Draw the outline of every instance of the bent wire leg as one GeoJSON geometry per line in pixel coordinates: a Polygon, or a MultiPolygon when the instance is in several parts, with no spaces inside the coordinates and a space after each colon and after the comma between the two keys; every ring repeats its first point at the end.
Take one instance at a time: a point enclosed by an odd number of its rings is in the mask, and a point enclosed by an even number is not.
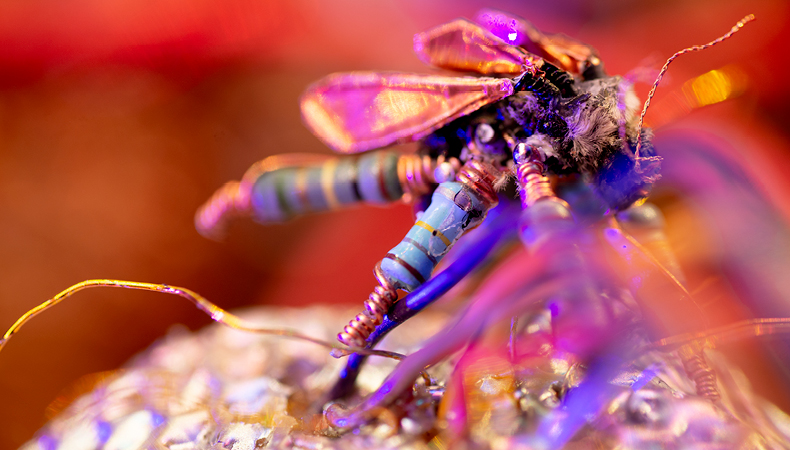
{"type": "Polygon", "coordinates": [[[488,281],[474,296],[469,306],[456,323],[446,328],[428,340],[422,348],[401,361],[377,390],[365,399],[362,404],[349,411],[343,411],[334,405],[327,409],[326,417],[336,427],[347,429],[357,427],[364,423],[377,408],[388,405],[402,394],[406,389],[410,389],[415,379],[425,367],[436,363],[462,348],[490,327],[565,287],[574,285],[575,281],[571,275],[561,277],[557,275],[557,271],[541,263],[541,258],[528,257],[520,264],[503,265],[496,275],[488,281]]]}
{"type": "MultiPolygon", "coordinates": [[[[443,295],[474,270],[481,265],[500,243],[514,237],[515,208],[511,204],[503,203],[490,211],[487,219],[476,233],[469,236],[459,245],[453,262],[445,269],[433,277],[409,295],[395,304],[385,316],[383,321],[371,334],[366,341],[366,348],[372,348],[392,330],[421,311],[443,295]]],[[[341,371],[339,380],[330,392],[330,399],[338,399],[348,396],[352,391],[362,365],[367,357],[356,352],[350,356],[345,368],[341,371]]]]}
{"type": "MultiPolygon", "coordinates": [[[[717,236],[719,266],[724,279],[753,317],[790,317],[790,280],[787,276],[786,255],[790,254],[790,231],[787,216],[778,209],[779,191],[772,191],[769,196],[763,187],[781,185],[785,176],[783,172],[764,163],[760,165],[754,162],[746,164],[741,156],[757,149],[758,144],[735,145],[721,137],[699,132],[693,133],[667,132],[659,143],[667,155],[663,173],[668,185],[679,191],[681,198],[688,199],[688,205],[698,211],[704,226],[714,230],[717,236]]],[[[785,384],[790,384],[790,342],[780,339],[763,342],[772,359],[772,370],[780,374],[785,384]]]]}

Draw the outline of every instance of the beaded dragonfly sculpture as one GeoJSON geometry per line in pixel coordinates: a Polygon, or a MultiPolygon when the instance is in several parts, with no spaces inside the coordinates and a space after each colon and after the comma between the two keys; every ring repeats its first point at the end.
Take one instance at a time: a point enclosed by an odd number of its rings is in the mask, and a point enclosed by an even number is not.
{"type": "MultiPolygon", "coordinates": [[[[333,346],[336,356],[350,356],[338,382],[324,400],[336,400],[325,411],[327,421],[337,429],[354,429],[373,419],[377,411],[407,394],[421,373],[427,386],[433,381],[423,370],[466,348],[452,377],[460,386],[476,350],[503,320],[511,323],[504,350],[511,364],[522,365],[546,346],[526,325],[547,311],[551,318],[551,350],[571,353],[588,372],[571,400],[587,402],[571,419],[551,415],[539,425],[539,436],[550,437],[551,447],[561,446],[580,428],[585,411],[599,409],[610,398],[596,394],[601,384],[615,376],[621,365],[610,360],[629,361],[652,349],[677,350],[687,377],[695,383],[698,396],[718,403],[721,394],[703,353],[708,337],[753,334],[768,321],[748,322],[700,336],[705,320],[683,284],[683,275],[665,241],[660,211],[644,202],[660,175],[661,159],[652,147],[650,130],[641,125],[658,80],[639,116],[638,101],[628,80],[607,75],[594,49],[565,36],[544,34],[522,19],[497,11],[483,10],[475,23],[461,18],[415,36],[414,50],[422,61],[436,68],[476,74],[472,77],[363,72],[330,75],[309,87],[300,101],[304,120],[313,133],[339,154],[363,154],[338,158],[297,154],[273,156],[253,165],[240,182],[228,182],[196,213],[198,232],[212,238],[221,236],[229,219],[249,215],[261,223],[280,222],[304,213],[325,211],[358,203],[384,204],[401,200],[414,203],[417,219],[404,238],[373,269],[378,283],[359,314],[337,335],[343,347],[333,346]],[[479,268],[517,234],[530,254],[513,260],[484,282],[455,323],[426,342],[422,349],[406,357],[376,391],[350,410],[338,402],[351,395],[361,366],[369,355],[403,357],[373,348],[390,331],[425,308],[479,268]],[[418,152],[408,155],[378,148],[418,141],[418,152]],[[432,273],[449,252],[451,261],[439,274],[432,273]],[[511,200],[513,183],[518,193],[520,208],[511,200]],[[461,239],[467,232],[479,226],[479,231],[461,239]],[[399,301],[398,290],[410,293],[399,301]],[[558,419],[566,425],[557,433],[558,419]]],[[[161,285],[93,279],[72,287],[20,319],[0,342],[0,348],[26,320],[81,288],[108,285],[173,293],[187,297],[216,320],[234,328],[310,339],[294,332],[262,330],[217,307],[189,290],[161,285]]],[[[462,434],[468,425],[463,387],[428,386],[444,397],[447,426],[462,434]]],[[[658,78],[675,57],[688,51],[704,49],[731,36],[754,17],[749,16],[716,41],[679,52],[668,61],[658,78]]],[[[775,333],[789,324],[777,319],[770,325],[775,333]]]]}

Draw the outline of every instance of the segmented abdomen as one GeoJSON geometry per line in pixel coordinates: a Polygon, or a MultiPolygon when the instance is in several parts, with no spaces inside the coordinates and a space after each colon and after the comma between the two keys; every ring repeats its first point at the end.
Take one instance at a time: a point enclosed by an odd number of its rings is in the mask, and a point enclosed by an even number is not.
{"type": "Polygon", "coordinates": [[[254,218],[262,222],[276,222],[283,221],[304,213],[324,211],[359,202],[378,204],[385,204],[400,199],[404,193],[398,175],[398,167],[399,153],[383,151],[366,154],[358,158],[344,158],[332,159],[320,164],[301,167],[287,167],[263,174],[254,183],[251,194],[251,207],[254,218]]]}

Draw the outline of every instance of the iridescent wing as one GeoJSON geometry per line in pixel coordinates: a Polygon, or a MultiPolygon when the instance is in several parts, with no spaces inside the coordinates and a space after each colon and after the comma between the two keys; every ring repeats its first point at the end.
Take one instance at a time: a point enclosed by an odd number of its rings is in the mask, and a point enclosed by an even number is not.
{"type": "Polygon", "coordinates": [[[356,153],[397,144],[415,141],[456,119],[513,94],[514,90],[513,83],[510,79],[451,77],[397,73],[354,72],[329,75],[309,87],[300,99],[303,121],[311,131],[331,148],[340,153],[356,153]]]}
{"type": "Polygon", "coordinates": [[[445,69],[464,72],[474,72],[485,75],[495,75],[516,76],[526,71],[534,75],[542,64],[542,59],[517,46],[511,45],[489,31],[465,19],[460,18],[414,36],[414,50],[420,60],[429,65],[445,69]]]}
{"type": "Polygon", "coordinates": [[[563,34],[544,34],[523,18],[500,11],[491,9],[482,9],[476,16],[476,21],[489,32],[507,44],[519,47],[540,57],[564,70],[574,74],[581,75],[589,66],[599,66],[601,62],[595,49],[563,34]]]}

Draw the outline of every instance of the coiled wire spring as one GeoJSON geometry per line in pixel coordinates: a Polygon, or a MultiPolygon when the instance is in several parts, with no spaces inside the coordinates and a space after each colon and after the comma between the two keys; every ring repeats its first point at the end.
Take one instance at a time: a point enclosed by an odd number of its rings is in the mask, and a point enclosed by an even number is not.
{"type": "Polygon", "coordinates": [[[403,198],[403,202],[410,202],[414,201],[416,197],[431,192],[435,184],[445,181],[444,179],[437,179],[437,169],[441,170],[443,176],[447,178],[455,178],[455,174],[460,170],[461,166],[460,161],[456,158],[452,158],[446,159],[443,155],[434,159],[427,155],[413,154],[404,154],[399,156],[397,167],[398,176],[402,189],[404,193],[403,198]]]}
{"type": "Polygon", "coordinates": [[[464,164],[457,177],[457,180],[479,194],[482,199],[490,205],[494,205],[498,202],[497,191],[497,184],[499,181],[500,173],[492,165],[478,160],[470,160],[464,164]]]}
{"type": "Polygon", "coordinates": [[[520,189],[521,202],[524,208],[534,205],[540,199],[556,196],[550,182],[549,178],[545,175],[546,169],[539,152],[528,145],[524,143],[519,143],[514,146],[514,161],[516,165],[515,173],[520,189]]]}
{"type": "Polygon", "coordinates": [[[433,159],[426,155],[412,154],[405,154],[399,156],[397,167],[398,177],[404,193],[404,201],[408,202],[412,200],[416,197],[430,191],[430,187],[435,182],[434,171],[437,165],[437,160],[433,159]]]}
{"type": "Polygon", "coordinates": [[[374,267],[374,273],[379,285],[374,288],[374,290],[364,304],[365,310],[350,321],[338,335],[338,340],[342,343],[349,346],[364,347],[367,339],[376,327],[382,323],[384,316],[392,305],[398,299],[397,289],[388,279],[381,269],[381,261],[374,267]]]}
{"type": "Polygon", "coordinates": [[[717,385],[714,371],[708,366],[701,349],[694,351],[690,349],[686,349],[680,352],[682,362],[687,375],[696,385],[697,394],[713,402],[718,401],[721,397],[717,385]]]}

